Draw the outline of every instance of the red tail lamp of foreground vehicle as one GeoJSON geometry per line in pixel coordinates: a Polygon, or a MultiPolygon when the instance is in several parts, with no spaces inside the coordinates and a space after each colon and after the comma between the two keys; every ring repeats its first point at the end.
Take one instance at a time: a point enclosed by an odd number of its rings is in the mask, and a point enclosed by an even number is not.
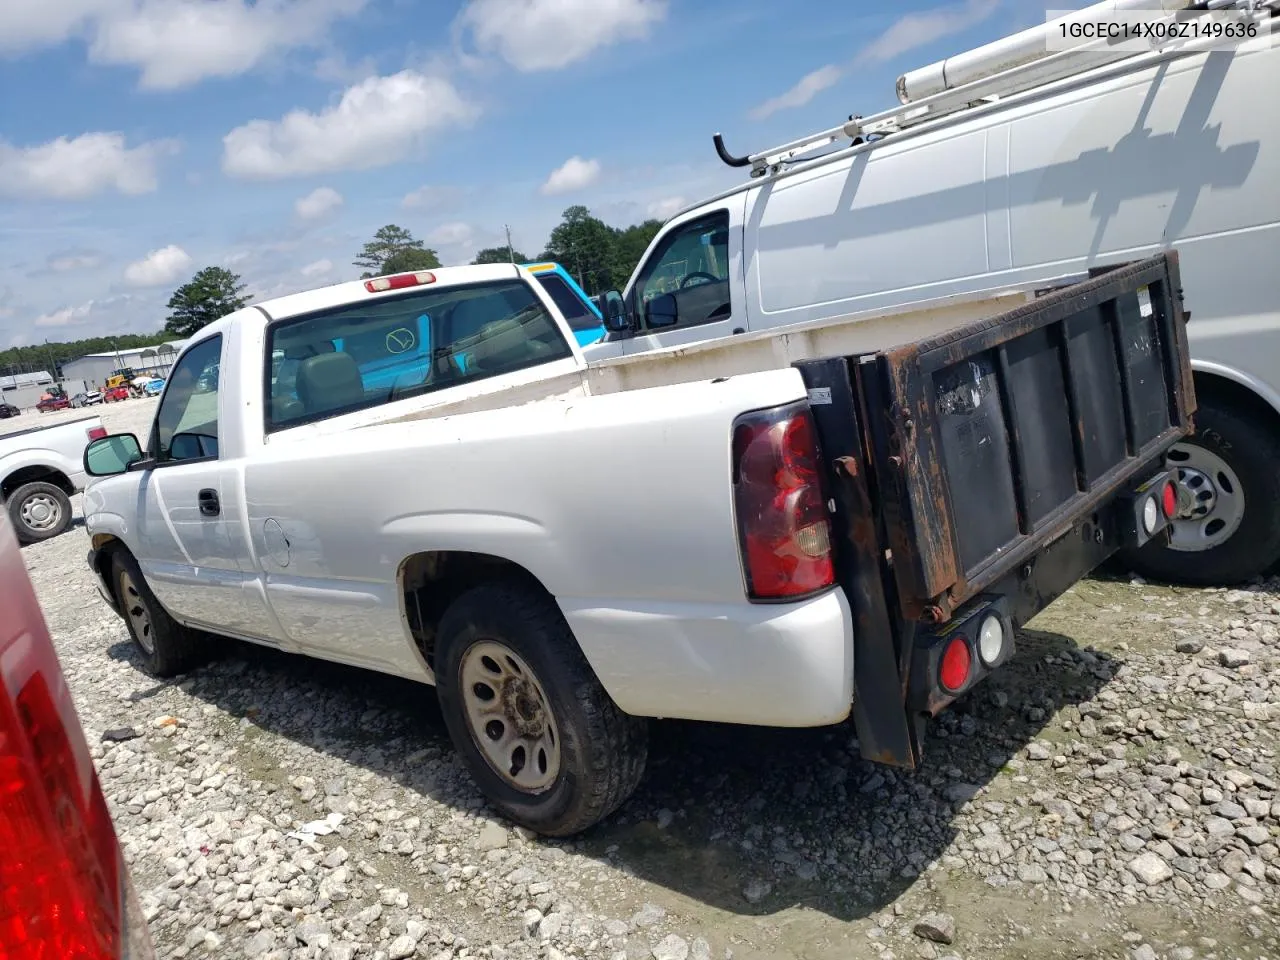
{"type": "Polygon", "coordinates": [[[794,600],[829,588],[835,581],[829,513],[821,475],[815,426],[806,404],[798,404],[745,415],[735,422],[732,443],[735,508],[748,595],[753,600],[794,600]]]}
{"type": "Polygon", "coordinates": [[[8,516],[0,515],[0,702],[0,957],[4,960],[152,960],[155,956],[86,742],[8,516]]]}

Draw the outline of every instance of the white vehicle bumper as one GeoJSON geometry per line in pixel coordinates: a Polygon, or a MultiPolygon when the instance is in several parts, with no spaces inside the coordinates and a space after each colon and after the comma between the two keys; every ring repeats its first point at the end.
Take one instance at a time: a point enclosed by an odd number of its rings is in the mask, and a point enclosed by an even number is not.
{"type": "Polygon", "coordinates": [[[853,694],[853,633],[851,613],[844,593],[837,588],[810,600],[791,604],[716,604],[577,601],[561,597],[560,605],[587,659],[612,698],[624,712],[639,716],[786,727],[810,727],[839,723],[849,715],[853,694]]]}

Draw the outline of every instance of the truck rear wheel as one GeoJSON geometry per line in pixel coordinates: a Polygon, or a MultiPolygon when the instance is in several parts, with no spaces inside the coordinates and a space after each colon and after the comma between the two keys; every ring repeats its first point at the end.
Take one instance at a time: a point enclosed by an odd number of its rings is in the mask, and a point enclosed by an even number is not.
{"type": "Polygon", "coordinates": [[[207,643],[203,637],[175,621],[157,600],[147,584],[136,560],[127,550],[117,549],[110,559],[111,585],[127,627],[148,672],[159,678],[167,678],[184,672],[199,663],[207,652],[207,643]]]}
{"type": "Polygon", "coordinates": [[[511,582],[480,585],[458,598],[441,618],[436,645],[437,690],[449,735],[483,793],[496,808],[514,822],[547,836],[566,836],[585,830],[613,812],[633,793],[642,776],[647,758],[647,722],[623,713],[610,698],[584,658],[562,614],[551,598],[533,586],[511,582]]]}
{"type": "Polygon", "coordinates": [[[67,530],[72,518],[72,508],[70,500],[66,493],[56,485],[42,481],[34,481],[18,487],[8,501],[8,510],[19,541],[29,543],[46,540],[58,535],[67,530]]]}
{"type": "Polygon", "coordinates": [[[1156,543],[1120,557],[1134,571],[1152,579],[1198,586],[1226,585],[1243,582],[1265,573],[1280,557],[1280,439],[1269,422],[1208,396],[1201,401],[1195,416],[1197,431],[1192,438],[1175,446],[1167,456],[1168,466],[1176,471],[1179,503],[1168,548],[1156,543]]]}

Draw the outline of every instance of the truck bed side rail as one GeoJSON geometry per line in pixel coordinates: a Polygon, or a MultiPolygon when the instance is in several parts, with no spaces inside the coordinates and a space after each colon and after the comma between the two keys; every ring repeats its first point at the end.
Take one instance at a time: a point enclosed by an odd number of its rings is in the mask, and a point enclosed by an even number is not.
{"type": "Polygon", "coordinates": [[[1021,565],[1110,498],[1175,440],[1190,433],[1195,406],[1176,251],[1169,251],[1052,293],[1017,309],[936,337],[858,359],[855,369],[867,401],[875,471],[903,617],[937,621],[1021,565]]]}

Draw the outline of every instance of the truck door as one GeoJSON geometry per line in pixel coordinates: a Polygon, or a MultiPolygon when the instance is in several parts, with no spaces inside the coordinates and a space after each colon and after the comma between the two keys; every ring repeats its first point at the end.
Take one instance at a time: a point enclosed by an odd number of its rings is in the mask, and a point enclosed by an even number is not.
{"type": "Polygon", "coordinates": [[[747,331],[742,241],[745,194],[729,197],[723,206],[695,211],[670,226],[636,273],[635,280],[627,294],[628,306],[640,326],[636,335],[625,341],[624,353],[634,354],[665,347],[722,337],[747,331]]]}
{"type": "Polygon", "coordinates": [[[244,581],[232,536],[237,517],[225,501],[222,478],[232,474],[219,456],[218,368],[223,338],[219,333],[190,348],[174,366],[159,406],[148,444],[148,457],[156,460],[154,468],[138,472],[138,561],[150,587],[167,610],[178,619],[253,636],[244,581]]]}

